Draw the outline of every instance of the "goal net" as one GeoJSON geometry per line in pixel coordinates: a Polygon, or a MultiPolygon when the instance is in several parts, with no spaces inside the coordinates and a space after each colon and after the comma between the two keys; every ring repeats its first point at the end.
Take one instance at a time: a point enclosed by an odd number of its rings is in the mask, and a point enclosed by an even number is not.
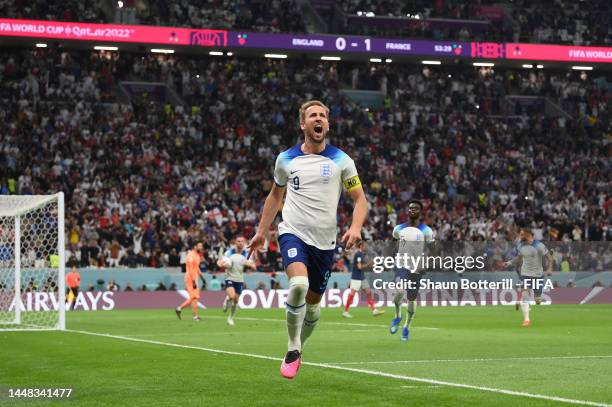
{"type": "Polygon", "coordinates": [[[0,330],[40,330],[65,329],[65,318],[64,199],[63,192],[53,195],[32,195],[28,196],[0,195],[0,330]]]}

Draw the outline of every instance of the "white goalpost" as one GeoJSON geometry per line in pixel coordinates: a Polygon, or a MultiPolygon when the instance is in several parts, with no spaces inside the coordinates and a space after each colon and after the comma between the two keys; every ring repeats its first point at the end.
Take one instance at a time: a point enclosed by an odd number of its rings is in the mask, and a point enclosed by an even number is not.
{"type": "Polygon", "coordinates": [[[9,330],[65,330],[65,244],[64,221],[64,196],[62,192],[52,195],[0,195],[0,331],[9,330]]]}

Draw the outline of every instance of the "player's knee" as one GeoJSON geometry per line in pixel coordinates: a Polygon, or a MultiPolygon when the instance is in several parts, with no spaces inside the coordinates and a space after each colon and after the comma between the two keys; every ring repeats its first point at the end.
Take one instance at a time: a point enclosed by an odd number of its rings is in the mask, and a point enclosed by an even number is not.
{"type": "Polygon", "coordinates": [[[304,304],[308,290],[309,286],[308,278],[304,276],[296,276],[289,279],[289,294],[287,304],[293,306],[300,306],[304,304]],[[289,304],[290,301],[293,304],[289,304]]]}
{"type": "Polygon", "coordinates": [[[309,288],[309,284],[308,277],[304,276],[296,276],[289,279],[289,289],[292,290],[297,290],[304,293],[304,296],[309,288]]]}

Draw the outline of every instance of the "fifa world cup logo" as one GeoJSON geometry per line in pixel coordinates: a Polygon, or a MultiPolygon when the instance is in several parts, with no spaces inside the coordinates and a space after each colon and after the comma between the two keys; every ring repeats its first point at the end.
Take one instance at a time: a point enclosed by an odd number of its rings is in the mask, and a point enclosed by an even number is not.
{"type": "Polygon", "coordinates": [[[208,47],[217,46],[226,46],[227,40],[227,34],[225,31],[205,30],[199,30],[190,32],[189,39],[189,44],[196,46],[204,46],[208,47]]]}

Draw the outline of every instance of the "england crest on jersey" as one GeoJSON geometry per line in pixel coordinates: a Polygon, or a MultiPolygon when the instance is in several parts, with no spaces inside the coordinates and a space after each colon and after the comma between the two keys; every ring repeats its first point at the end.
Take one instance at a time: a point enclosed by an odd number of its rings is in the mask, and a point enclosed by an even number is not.
{"type": "Polygon", "coordinates": [[[331,177],[332,176],[332,172],[331,165],[329,164],[321,164],[320,168],[321,176],[327,177],[331,177]]]}

